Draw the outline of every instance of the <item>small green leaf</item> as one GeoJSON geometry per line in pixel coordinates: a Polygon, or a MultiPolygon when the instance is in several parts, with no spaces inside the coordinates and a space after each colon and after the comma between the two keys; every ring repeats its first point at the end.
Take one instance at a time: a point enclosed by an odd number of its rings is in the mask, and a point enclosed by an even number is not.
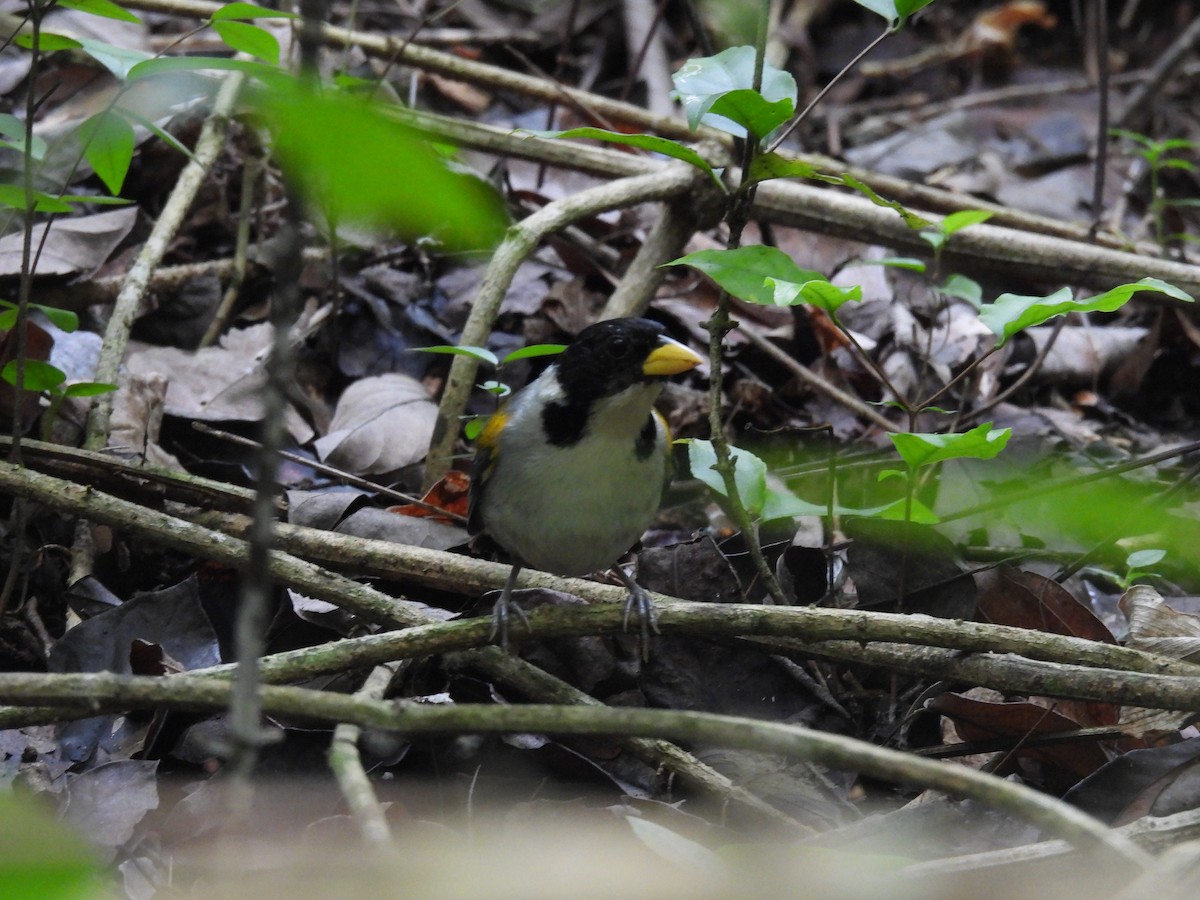
{"type": "Polygon", "coordinates": [[[106,18],[141,24],[141,19],[109,0],[58,0],[59,6],[106,18]]]}
{"type": "Polygon", "coordinates": [[[261,80],[274,87],[280,87],[288,82],[287,76],[277,67],[250,60],[221,57],[157,57],[145,59],[132,66],[125,77],[129,80],[137,80],[163,74],[184,71],[227,70],[238,71],[261,80]]]}
{"type": "Polygon", "coordinates": [[[117,385],[108,383],[90,382],[77,382],[67,386],[63,391],[63,395],[67,397],[91,397],[113,392],[117,390],[117,385]]]}
{"type": "Polygon", "coordinates": [[[80,138],[84,145],[85,157],[112,195],[119,194],[131,163],[135,144],[135,136],[132,126],[122,117],[112,110],[105,110],[87,119],[80,127],[80,138]]]}
{"type": "Polygon", "coordinates": [[[1023,296],[1006,293],[997,298],[993,303],[982,305],[980,320],[999,337],[997,346],[1001,346],[1011,337],[1026,328],[1041,324],[1054,317],[1071,312],[1112,312],[1120,308],[1137,292],[1146,291],[1161,293],[1183,302],[1193,302],[1193,298],[1181,289],[1155,278],[1144,278],[1137,282],[1121,285],[1094,297],[1074,301],[1070,288],[1063,288],[1045,297],[1023,296]]]}
{"type": "Polygon", "coordinates": [[[212,27],[226,44],[235,51],[242,52],[275,65],[279,63],[280,49],[278,41],[274,35],[259,26],[243,22],[220,19],[213,22],[212,27]]]}
{"type": "Polygon", "coordinates": [[[121,81],[126,80],[134,68],[153,59],[152,54],[143,51],[126,48],[88,38],[81,38],[79,42],[82,50],[106,68],[121,81]]]}
{"type": "Polygon", "coordinates": [[[628,134],[591,127],[581,127],[562,131],[526,131],[536,136],[550,139],[565,138],[582,138],[603,141],[643,149],[686,162],[706,172],[723,188],[719,175],[701,155],[691,148],[672,140],[648,134],[628,134]]]}
{"type": "Polygon", "coordinates": [[[701,250],[662,265],[687,265],[707,275],[720,287],[735,297],[764,305],[774,304],[774,290],[765,284],[765,278],[772,277],[782,280],[802,283],[826,279],[820,273],[799,267],[784,253],[776,248],[764,245],[753,245],[729,250],[701,250]]]}
{"type": "Polygon", "coordinates": [[[777,178],[813,178],[823,173],[811,163],[800,160],[786,158],[775,152],[755,154],[748,172],[748,183],[754,183],[777,178]]]}
{"type": "Polygon", "coordinates": [[[516,350],[506,355],[500,363],[504,364],[523,359],[542,357],[560,354],[566,349],[566,345],[558,344],[535,344],[516,350]]]}
{"type": "MultiPolygon", "coordinates": [[[[689,126],[694,130],[702,123],[743,138],[747,133],[744,126],[726,117],[708,111],[721,96],[733,91],[754,89],[755,49],[751,46],[729,47],[715,56],[691,59],[673,76],[675,88],[671,96],[680,101],[688,118],[689,126]]],[[[786,99],[794,105],[798,96],[795,80],[790,74],[766,63],[762,71],[761,95],[770,104],[786,99]]]]}
{"type": "Polygon", "coordinates": [[[943,218],[939,226],[941,231],[948,236],[973,225],[987,221],[993,216],[993,212],[982,210],[962,210],[948,215],[943,218]]]}
{"type": "Polygon", "coordinates": [[[950,274],[939,289],[945,295],[964,300],[979,310],[982,305],[982,289],[978,282],[960,274],[950,274]]]}
{"type": "Polygon", "coordinates": [[[127,205],[133,201],[118,197],[98,195],[64,195],[56,199],[73,204],[88,204],[102,206],[110,206],[127,205]]]}
{"type": "Polygon", "coordinates": [[[1132,569],[1138,569],[1150,567],[1156,564],[1166,557],[1167,551],[1163,549],[1145,549],[1131,552],[1126,560],[1126,567],[1132,569]]]}
{"type": "Polygon", "coordinates": [[[794,101],[789,97],[784,97],[774,102],[769,101],[756,91],[749,89],[740,89],[721,94],[710,106],[708,114],[722,116],[739,124],[760,142],[776,129],[788,121],[795,111],[794,101]]]}
{"type": "Polygon", "coordinates": [[[888,435],[911,471],[942,461],[961,458],[991,459],[1005,447],[1011,434],[1011,427],[992,432],[992,422],[982,424],[967,432],[958,434],[936,434],[900,433],[888,435]]]}
{"type": "Polygon", "coordinates": [[[229,20],[248,20],[268,18],[298,19],[297,14],[271,9],[246,2],[233,2],[225,5],[212,14],[210,21],[229,20]]]}
{"type": "Polygon", "coordinates": [[[190,160],[194,159],[194,155],[189,148],[156,123],[134,110],[123,108],[122,113],[129,119],[145,128],[169,146],[178,151],[190,160]]]}
{"type": "Polygon", "coordinates": [[[873,515],[883,519],[899,521],[908,521],[920,524],[934,525],[940,521],[937,515],[914,497],[909,504],[902,498],[872,513],[873,515]]]}
{"type": "MultiPolygon", "coordinates": [[[[0,136],[8,139],[0,143],[20,153],[24,153],[25,141],[25,123],[10,114],[0,114],[0,136]]],[[[33,135],[31,156],[36,160],[42,160],[45,156],[47,149],[47,143],[43,138],[33,135]]]]}
{"type": "Polygon", "coordinates": [[[30,308],[38,310],[43,314],[57,327],[64,332],[71,333],[77,330],[79,323],[78,315],[70,310],[38,304],[30,304],[30,308]]]}
{"type": "Polygon", "coordinates": [[[497,356],[491,351],[483,347],[469,346],[437,345],[428,347],[412,348],[418,352],[425,352],[439,354],[467,356],[492,367],[498,367],[500,362],[497,356]]]}
{"type": "Polygon", "coordinates": [[[15,306],[0,312],[0,331],[9,331],[15,326],[18,316],[18,312],[15,306]]]}
{"type": "Polygon", "coordinates": [[[503,398],[511,393],[511,389],[509,385],[503,382],[495,380],[488,380],[477,385],[481,390],[490,393],[499,398],[503,398]]]}
{"type": "MultiPolygon", "coordinates": [[[[752,453],[741,448],[730,447],[731,454],[734,458],[734,475],[740,501],[751,515],[757,516],[763,510],[767,497],[766,476],[767,468],[764,462],[752,453]]],[[[689,464],[693,475],[722,498],[727,496],[724,478],[714,469],[717,459],[711,441],[692,439],[688,445],[689,464]]]]}
{"type": "MultiPolygon", "coordinates": [[[[68,213],[74,210],[74,206],[64,198],[58,198],[40,191],[33,191],[34,210],[38,212],[57,213],[68,213]]],[[[22,210],[26,208],[26,198],[24,189],[20,185],[0,183],[0,205],[22,210]]]]}
{"type": "Polygon", "coordinates": [[[773,290],[772,302],[778,306],[790,306],[805,303],[822,309],[831,314],[847,302],[862,300],[862,288],[858,286],[843,288],[833,284],[822,278],[799,283],[767,277],[765,285],[773,290]]]}
{"type": "Polygon", "coordinates": [[[910,211],[899,202],[884,198],[868,185],[850,174],[844,173],[840,175],[821,175],[813,176],[820,180],[849,187],[857,191],[877,205],[897,212],[911,229],[920,231],[931,227],[932,223],[919,215],[910,211]]]}
{"type": "Polygon", "coordinates": [[[854,0],[861,6],[883,17],[891,23],[893,28],[899,28],[910,15],[933,1],[934,0],[854,0]]]}
{"type": "Polygon", "coordinates": [[[464,426],[463,433],[468,441],[475,441],[486,426],[490,416],[477,416],[470,419],[464,426]]]}
{"type": "MultiPolygon", "coordinates": [[[[50,32],[42,31],[39,35],[39,52],[48,53],[63,50],[79,49],[83,46],[79,41],[68,36],[50,32]]],[[[25,49],[33,49],[33,34],[21,34],[16,37],[14,41],[17,45],[25,49]]]]}
{"type": "MultiPolygon", "coordinates": [[[[51,364],[38,360],[26,360],[24,368],[23,390],[37,392],[54,390],[66,380],[66,374],[51,364]]],[[[16,387],[17,373],[17,364],[15,360],[10,360],[0,371],[0,380],[16,387]]]]}
{"type": "Polygon", "coordinates": [[[860,266],[870,266],[875,265],[895,268],[924,273],[927,267],[922,259],[907,257],[885,257],[878,259],[858,259],[851,265],[860,266]]]}

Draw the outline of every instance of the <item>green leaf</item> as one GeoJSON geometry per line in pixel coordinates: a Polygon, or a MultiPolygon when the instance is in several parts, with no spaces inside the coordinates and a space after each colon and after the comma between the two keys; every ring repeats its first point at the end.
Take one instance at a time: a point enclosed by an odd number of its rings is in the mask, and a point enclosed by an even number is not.
{"type": "Polygon", "coordinates": [[[822,173],[817,167],[805,161],[787,158],[775,152],[755,154],[748,172],[748,184],[776,178],[814,178],[822,173]]]}
{"type": "MultiPolygon", "coordinates": [[[[24,153],[25,141],[25,123],[10,114],[0,114],[0,136],[8,139],[0,142],[0,143],[20,153],[24,153]]],[[[44,159],[47,149],[47,143],[43,138],[33,135],[31,156],[36,160],[44,159]]]]}
{"type": "Polygon", "coordinates": [[[464,435],[468,441],[474,441],[482,432],[491,416],[476,416],[467,421],[463,429],[464,435]]]}
{"type": "Polygon", "coordinates": [[[184,71],[224,70],[239,71],[265,82],[273,87],[283,88],[291,80],[279,68],[256,61],[221,57],[159,57],[145,59],[130,68],[126,77],[132,81],[163,74],[184,71]]]}
{"type": "Polygon", "coordinates": [[[117,390],[117,385],[108,383],[90,382],[79,382],[68,385],[64,390],[62,394],[66,397],[91,397],[113,392],[117,390]]]}
{"type": "Polygon", "coordinates": [[[123,108],[122,114],[133,121],[145,128],[169,146],[177,150],[190,160],[194,159],[194,155],[190,149],[156,123],[134,110],[123,108]]]}
{"type": "Polygon", "coordinates": [[[215,22],[221,20],[249,20],[267,18],[295,19],[299,18],[296,14],[272,9],[245,2],[233,2],[225,5],[212,14],[210,21],[215,22]]]}
{"type": "Polygon", "coordinates": [[[769,101],[761,94],[751,89],[739,89],[722,94],[710,105],[708,115],[724,117],[740,125],[757,139],[761,141],[777,128],[788,121],[795,111],[795,103],[791,98],[785,97],[773,102],[769,101]]]}
{"type": "Polygon", "coordinates": [[[121,81],[127,79],[134,68],[153,59],[152,54],[138,50],[131,49],[88,38],[81,38],[79,42],[82,50],[106,68],[121,81]]]}
{"type": "MultiPolygon", "coordinates": [[[[767,470],[766,463],[745,449],[730,447],[731,453],[734,457],[735,481],[740,501],[751,515],[756,516],[763,510],[767,497],[766,476],[767,470]]],[[[688,444],[689,463],[693,475],[722,498],[727,496],[724,479],[713,467],[717,461],[711,441],[693,439],[688,444]]]]}
{"type": "MultiPolygon", "coordinates": [[[[46,362],[32,359],[25,361],[23,390],[37,392],[54,390],[66,380],[66,374],[56,367],[46,362]]],[[[17,364],[15,360],[10,360],[0,371],[0,380],[16,387],[17,373],[17,364]]]]}
{"type": "Polygon", "coordinates": [[[212,23],[212,27],[226,44],[234,50],[256,57],[274,65],[279,63],[280,49],[278,41],[274,35],[259,26],[243,22],[224,20],[217,20],[212,23]]]}
{"type": "Polygon", "coordinates": [[[942,461],[961,458],[990,459],[997,455],[1005,446],[1011,434],[1011,427],[992,432],[992,422],[982,424],[967,432],[958,434],[936,434],[900,433],[888,435],[911,471],[942,461]]]}
{"type": "Polygon", "coordinates": [[[249,100],[266,122],[274,138],[273,152],[290,180],[308,201],[322,210],[332,223],[385,229],[408,241],[431,237],[453,252],[480,251],[496,245],[509,224],[505,204],[490,182],[454,168],[412,130],[385,114],[381,107],[337,92],[317,93],[291,80],[249,94],[249,100]]]}
{"type": "Polygon", "coordinates": [[[539,137],[554,139],[559,138],[583,138],[609,142],[651,151],[686,162],[706,172],[723,188],[719,175],[701,155],[691,148],[672,140],[648,134],[628,134],[591,127],[580,127],[561,131],[547,131],[521,130],[539,137]]]}
{"type": "Polygon", "coordinates": [[[135,135],[132,126],[121,116],[111,110],[105,110],[87,119],[80,127],[80,138],[84,145],[85,157],[112,195],[119,194],[131,163],[135,144],[135,135]]]}
{"type": "Polygon", "coordinates": [[[418,352],[425,352],[439,354],[467,356],[492,367],[498,367],[500,362],[497,356],[491,351],[483,347],[469,346],[437,345],[428,347],[412,348],[418,352]]]}
{"type": "Polygon", "coordinates": [[[1167,551],[1163,549],[1145,549],[1131,552],[1126,559],[1126,566],[1131,569],[1140,568],[1145,568],[1156,564],[1166,557],[1167,551]]]}
{"type": "Polygon", "coordinates": [[[870,266],[874,265],[901,269],[918,272],[925,272],[927,267],[924,261],[918,258],[902,257],[886,257],[878,259],[858,259],[852,265],[863,266],[870,266]]]}
{"type": "MultiPolygon", "coordinates": [[[[52,213],[68,213],[74,210],[74,206],[65,199],[59,198],[40,191],[33,191],[34,211],[52,213]]],[[[22,210],[26,209],[26,198],[24,188],[15,184],[6,184],[0,183],[0,205],[22,210]]]]}
{"type": "Polygon", "coordinates": [[[913,497],[908,505],[903,498],[872,512],[871,515],[883,519],[899,521],[908,521],[920,524],[934,525],[940,521],[937,515],[917,499],[913,497]]]}
{"type": "Polygon", "coordinates": [[[477,385],[481,390],[490,393],[499,398],[503,398],[512,392],[510,386],[503,382],[495,380],[488,380],[477,385]]]}
{"type": "MultiPolygon", "coordinates": [[[[724,116],[709,114],[709,110],[720,97],[732,91],[754,89],[755,49],[750,46],[731,47],[714,56],[689,60],[673,77],[675,88],[671,96],[680,101],[688,118],[689,126],[694,130],[702,123],[743,138],[747,133],[744,126],[724,116]]],[[[766,63],[763,67],[761,93],[766,102],[773,103],[786,99],[794,105],[798,96],[795,80],[792,75],[766,63]]]]}
{"type": "Polygon", "coordinates": [[[854,0],[861,6],[885,18],[892,24],[893,28],[898,28],[913,13],[934,1],[932,0],[854,0]]]}
{"type": "MultiPolygon", "coordinates": [[[[43,31],[39,35],[39,52],[48,53],[62,50],[79,49],[82,45],[78,40],[64,35],[43,31]]],[[[17,45],[25,49],[33,49],[33,34],[19,34],[14,41],[17,45]]]]}
{"type": "Polygon", "coordinates": [[[944,217],[939,226],[940,230],[948,236],[973,225],[982,223],[993,217],[993,212],[982,210],[962,210],[950,214],[944,217]]]}
{"type": "Polygon", "coordinates": [[[1161,293],[1183,302],[1193,302],[1193,298],[1181,289],[1155,278],[1144,278],[1137,282],[1121,285],[1094,297],[1077,300],[1072,299],[1070,288],[1064,288],[1044,297],[1003,294],[990,304],[985,304],[980,311],[980,320],[1000,338],[996,346],[1001,346],[1011,337],[1026,328],[1040,324],[1054,317],[1071,312],[1112,312],[1120,308],[1137,292],[1146,291],[1161,293]]]}
{"type": "Polygon", "coordinates": [[[881,196],[868,185],[850,174],[844,173],[840,175],[815,175],[814,177],[829,183],[847,186],[857,191],[879,206],[891,209],[898,213],[909,227],[914,230],[930,229],[932,222],[909,210],[897,201],[889,200],[881,196]]]}
{"type": "Polygon", "coordinates": [[[858,286],[843,288],[833,284],[822,278],[799,283],[767,277],[765,285],[773,290],[772,304],[779,306],[790,306],[805,303],[822,309],[831,314],[847,302],[862,300],[862,288],[858,286]]]}
{"type": "Polygon", "coordinates": [[[566,345],[558,344],[535,344],[516,350],[506,355],[500,363],[505,364],[518,360],[548,356],[560,354],[566,349],[566,345]]]}
{"type": "Polygon", "coordinates": [[[30,308],[38,310],[43,314],[57,327],[64,332],[71,333],[77,330],[79,325],[79,318],[75,312],[65,309],[37,304],[30,304],[30,308]]]}
{"type": "Polygon", "coordinates": [[[981,309],[982,303],[982,289],[979,283],[961,274],[950,274],[939,289],[943,294],[963,300],[971,304],[977,310],[981,309]]]}
{"type": "Polygon", "coordinates": [[[687,265],[707,275],[720,287],[735,297],[767,306],[774,303],[774,290],[765,284],[765,278],[772,277],[783,281],[806,282],[826,279],[820,273],[799,267],[784,253],[776,248],[763,245],[753,245],[729,250],[705,250],[696,252],[662,265],[687,265]]]}
{"type": "Polygon", "coordinates": [[[109,0],[57,0],[59,6],[106,18],[141,24],[141,19],[109,0]]]}
{"type": "Polygon", "coordinates": [[[100,206],[110,206],[127,205],[133,202],[124,198],[99,195],[64,195],[56,199],[73,204],[88,204],[100,206]]]}

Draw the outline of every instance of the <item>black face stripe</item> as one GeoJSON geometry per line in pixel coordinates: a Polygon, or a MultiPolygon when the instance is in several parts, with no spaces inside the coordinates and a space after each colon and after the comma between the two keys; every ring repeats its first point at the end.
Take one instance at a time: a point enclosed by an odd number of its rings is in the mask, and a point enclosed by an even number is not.
{"type": "Polygon", "coordinates": [[[567,403],[551,402],[546,405],[542,412],[543,427],[547,438],[551,445],[559,447],[568,447],[577,444],[582,438],[586,429],[591,403],[567,403]]]}
{"type": "Polygon", "coordinates": [[[635,452],[638,460],[646,460],[652,455],[655,449],[657,438],[657,427],[654,415],[651,412],[639,433],[635,445],[635,452]]]}

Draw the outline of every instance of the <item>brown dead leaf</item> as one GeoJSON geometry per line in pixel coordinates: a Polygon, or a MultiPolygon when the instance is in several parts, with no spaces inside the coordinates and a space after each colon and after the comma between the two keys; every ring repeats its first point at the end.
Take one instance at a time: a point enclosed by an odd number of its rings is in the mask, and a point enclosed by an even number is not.
{"type": "MultiPolygon", "coordinates": [[[[33,246],[39,246],[45,240],[37,265],[37,275],[67,275],[92,273],[107,261],[111,254],[131,230],[137,218],[137,209],[130,207],[76,218],[56,220],[52,223],[35,226],[33,230],[33,246]],[[51,232],[46,236],[48,226],[51,232]]],[[[21,270],[23,235],[18,231],[0,239],[0,275],[18,275],[21,270]]]]}
{"type": "Polygon", "coordinates": [[[339,400],[328,434],[316,441],[314,445],[320,460],[356,474],[374,474],[395,471],[422,459],[430,446],[437,409],[423,385],[411,377],[399,374],[387,374],[359,380],[349,387],[339,400]]]}

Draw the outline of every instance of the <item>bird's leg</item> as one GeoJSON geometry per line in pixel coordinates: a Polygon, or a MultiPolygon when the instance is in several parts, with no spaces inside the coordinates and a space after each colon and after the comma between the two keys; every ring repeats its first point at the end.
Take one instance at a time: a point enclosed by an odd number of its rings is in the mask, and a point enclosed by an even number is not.
{"type": "Polygon", "coordinates": [[[651,632],[658,633],[654,603],[649,593],[632,578],[619,564],[615,570],[630,593],[624,608],[623,629],[628,631],[631,617],[635,619],[639,626],[639,636],[640,656],[644,661],[649,658],[651,632]]]}
{"type": "Polygon", "coordinates": [[[510,648],[509,639],[509,623],[510,613],[514,612],[528,631],[530,630],[528,620],[524,611],[520,606],[512,602],[511,597],[518,575],[522,567],[514,563],[501,594],[494,607],[492,617],[492,629],[488,640],[494,640],[499,636],[501,646],[505,652],[509,652],[510,648]]]}

